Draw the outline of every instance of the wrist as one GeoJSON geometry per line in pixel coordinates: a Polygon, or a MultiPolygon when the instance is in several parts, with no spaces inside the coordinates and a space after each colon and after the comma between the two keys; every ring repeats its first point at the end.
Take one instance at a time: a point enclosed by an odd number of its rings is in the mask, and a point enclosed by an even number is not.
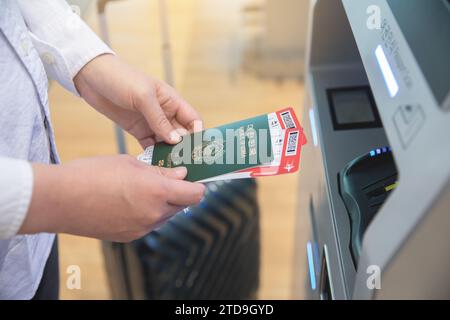
{"type": "Polygon", "coordinates": [[[85,90],[91,88],[97,87],[97,84],[99,82],[98,86],[101,86],[104,81],[107,77],[108,70],[107,65],[109,61],[117,59],[115,55],[111,53],[104,53],[97,56],[85,64],[74,77],[73,80],[76,89],[81,97],[85,98],[85,90]]]}
{"type": "Polygon", "coordinates": [[[63,231],[61,215],[61,208],[65,205],[62,197],[65,193],[64,170],[58,165],[32,164],[33,176],[33,188],[31,200],[27,214],[21,227],[18,234],[31,234],[43,232],[55,233],[63,231]]]}

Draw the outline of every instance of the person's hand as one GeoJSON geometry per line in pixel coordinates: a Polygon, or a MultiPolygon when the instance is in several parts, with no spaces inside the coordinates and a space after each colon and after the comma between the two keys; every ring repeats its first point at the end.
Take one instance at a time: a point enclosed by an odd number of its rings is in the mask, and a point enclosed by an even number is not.
{"type": "Polygon", "coordinates": [[[184,181],[186,174],[186,168],[167,169],[149,166],[129,156],[117,156],[90,158],[73,161],[63,165],[53,165],[33,164],[34,178],[34,188],[31,203],[27,215],[19,233],[26,234],[44,232],[65,233],[116,241],[130,241],[140,237],[162,224],[185,207],[198,204],[203,196],[205,188],[202,184],[184,181]]]}
{"type": "Polygon", "coordinates": [[[81,96],[92,106],[115,122],[135,137],[144,148],[158,141],[163,140],[168,143],[176,143],[180,141],[180,136],[189,132],[198,131],[202,129],[200,117],[196,111],[185,101],[180,97],[174,89],[162,81],[154,79],[126,65],[115,56],[110,54],[99,56],[84,66],[74,79],[76,87],[81,96]]]}

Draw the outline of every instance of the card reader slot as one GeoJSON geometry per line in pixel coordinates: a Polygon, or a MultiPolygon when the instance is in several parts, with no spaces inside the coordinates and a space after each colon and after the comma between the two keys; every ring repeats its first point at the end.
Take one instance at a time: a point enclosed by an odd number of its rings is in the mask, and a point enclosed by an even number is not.
{"type": "Polygon", "coordinates": [[[367,195],[369,199],[376,198],[385,194],[384,186],[380,187],[379,187],[374,190],[371,191],[365,194],[367,195]]]}
{"type": "MultiPolygon", "coordinates": [[[[357,265],[362,245],[362,241],[365,231],[384,203],[392,191],[396,188],[398,176],[392,153],[392,152],[384,152],[377,154],[372,151],[368,154],[363,155],[348,163],[338,174],[339,186],[339,192],[344,202],[351,224],[351,239],[349,245],[355,266],[357,265]]],[[[382,148],[376,150],[390,150],[387,148],[382,148]]]]}
{"type": "Polygon", "coordinates": [[[377,196],[372,197],[368,197],[367,202],[370,207],[376,205],[382,204],[385,200],[387,196],[387,194],[386,192],[382,194],[377,196]]]}
{"type": "Polygon", "coordinates": [[[376,185],[381,182],[383,182],[387,180],[392,179],[396,180],[397,174],[393,174],[386,177],[384,177],[376,181],[372,182],[371,183],[366,185],[362,187],[362,190],[365,190],[371,187],[372,186],[376,185]]]}

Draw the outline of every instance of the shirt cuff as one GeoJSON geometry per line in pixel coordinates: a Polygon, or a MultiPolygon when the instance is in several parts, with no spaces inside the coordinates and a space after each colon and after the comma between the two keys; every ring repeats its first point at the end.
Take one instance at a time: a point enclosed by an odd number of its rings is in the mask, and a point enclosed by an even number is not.
{"type": "Polygon", "coordinates": [[[22,12],[30,32],[30,36],[36,49],[40,56],[47,74],[50,78],[59,82],[62,86],[76,95],[79,95],[74,84],[73,79],[80,70],[90,61],[96,57],[103,54],[114,54],[112,50],[94,33],[78,15],[74,13],[70,7],[65,1],[46,0],[28,2],[28,5],[22,5],[22,12]]]}
{"type": "Polygon", "coordinates": [[[31,200],[33,187],[33,173],[32,168],[29,162],[22,160],[0,157],[0,169],[1,173],[0,178],[0,239],[7,239],[15,236],[22,225],[28,211],[31,200]]]}

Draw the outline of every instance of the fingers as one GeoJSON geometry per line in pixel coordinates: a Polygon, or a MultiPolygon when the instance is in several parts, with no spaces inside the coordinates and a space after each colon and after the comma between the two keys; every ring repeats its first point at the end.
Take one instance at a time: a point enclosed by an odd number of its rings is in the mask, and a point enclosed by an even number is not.
{"type": "Polygon", "coordinates": [[[186,207],[184,206],[176,206],[167,204],[167,205],[164,211],[165,212],[164,216],[161,220],[157,222],[153,228],[153,229],[157,229],[161,227],[168,222],[171,218],[177,214],[182,212],[186,207]]]}
{"type": "Polygon", "coordinates": [[[178,123],[183,128],[191,132],[200,131],[203,129],[201,118],[194,108],[181,98],[175,90],[167,84],[163,82],[157,82],[155,92],[149,91],[135,98],[135,107],[143,114],[145,119],[152,130],[167,143],[174,144],[181,141],[181,136],[179,130],[176,130],[178,123]]]}
{"type": "Polygon", "coordinates": [[[155,138],[153,137],[146,137],[148,138],[143,138],[138,140],[139,143],[144,150],[148,147],[155,144],[156,142],[155,138]]]}
{"type": "Polygon", "coordinates": [[[175,206],[186,207],[190,205],[194,205],[199,203],[203,196],[205,191],[205,185],[198,183],[194,183],[182,180],[187,176],[187,169],[184,167],[169,168],[155,167],[148,167],[156,171],[160,175],[166,178],[159,181],[158,182],[164,193],[163,195],[168,204],[175,206]]]}
{"type": "Polygon", "coordinates": [[[187,169],[184,167],[169,168],[157,167],[150,167],[157,171],[157,173],[170,179],[182,180],[186,177],[187,173],[187,169]]]}
{"type": "Polygon", "coordinates": [[[153,226],[152,230],[149,231],[152,231],[158,229],[168,222],[176,212],[175,212],[169,216],[169,217],[162,220],[157,223],[153,226]]]}
{"type": "Polygon", "coordinates": [[[167,187],[170,191],[167,195],[167,200],[170,205],[185,207],[192,205],[197,205],[203,197],[205,190],[205,185],[198,183],[194,183],[186,181],[172,180],[167,180],[167,187]]]}
{"type": "Polygon", "coordinates": [[[192,106],[191,106],[186,102],[180,98],[178,103],[180,107],[177,110],[176,116],[176,120],[185,128],[191,132],[194,132],[203,130],[203,124],[201,119],[199,115],[192,106]]]}
{"type": "Polygon", "coordinates": [[[173,126],[175,127],[177,131],[181,136],[185,136],[185,135],[189,134],[189,131],[175,119],[172,119],[171,121],[173,126]]]}
{"type": "Polygon", "coordinates": [[[186,207],[187,206],[179,206],[168,204],[166,204],[163,210],[164,211],[164,215],[161,218],[159,222],[158,220],[158,225],[160,225],[166,222],[172,218],[172,217],[178,213],[182,212],[186,207]]]}
{"type": "Polygon", "coordinates": [[[171,110],[175,110],[175,120],[180,124],[186,129],[191,132],[198,131],[202,131],[202,122],[200,116],[197,112],[191,105],[181,98],[174,88],[165,83],[160,83],[159,91],[164,98],[162,105],[163,109],[171,110]]]}
{"type": "Polygon", "coordinates": [[[162,109],[157,98],[153,94],[149,93],[138,102],[139,106],[138,107],[142,114],[143,114],[151,129],[167,143],[174,144],[180,142],[181,137],[175,129],[171,123],[162,109]]]}

